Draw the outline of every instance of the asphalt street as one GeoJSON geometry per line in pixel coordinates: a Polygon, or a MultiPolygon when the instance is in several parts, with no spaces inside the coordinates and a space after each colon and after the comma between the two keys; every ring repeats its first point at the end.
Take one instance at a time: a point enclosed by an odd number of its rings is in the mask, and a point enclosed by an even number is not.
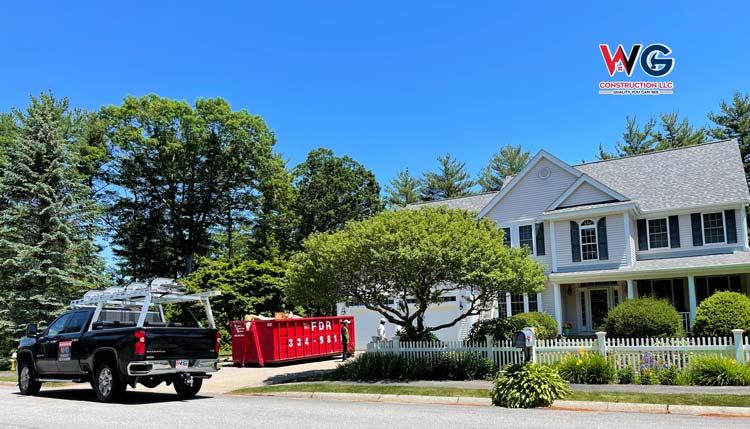
{"type": "Polygon", "coordinates": [[[43,389],[38,397],[18,396],[16,386],[4,385],[0,387],[0,427],[42,428],[155,427],[290,428],[328,428],[335,427],[358,428],[485,428],[489,427],[562,428],[671,427],[704,427],[709,428],[732,427],[750,427],[750,419],[625,413],[578,412],[545,410],[512,410],[490,407],[396,404],[307,399],[222,395],[199,396],[193,400],[181,401],[173,394],[136,391],[127,393],[125,402],[120,404],[104,404],[96,402],[93,392],[88,389],[43,389]]]}

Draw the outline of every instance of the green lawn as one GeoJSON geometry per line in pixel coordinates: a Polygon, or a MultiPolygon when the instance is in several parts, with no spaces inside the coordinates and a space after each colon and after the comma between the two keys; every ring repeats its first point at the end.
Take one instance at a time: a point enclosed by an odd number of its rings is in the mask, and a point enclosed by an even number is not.
{"type": "Polygon", "coordinates": [[[0,376],[0,381],[3,382],[17,382],[17,377],[11,376],[0,376]]]}
{"type": "MultiPolygon", "coordinates": [[[[310,383],[306,384],[287,384],[240,389],[231,393],[238,394],[257,394],[279,392],[325,392],[348,393],[384,394],[402,395],[485,397],[491,396],[489,390],[483,389],[470,389],[447,387],[393,386],[378,384],[343,384],[310,383]]],[[[750,407],[750,395],[657,394],[635,393],[583,392],[574,392],[565,400],[612,402],[645,403],[679,405],[750,407]]]]}

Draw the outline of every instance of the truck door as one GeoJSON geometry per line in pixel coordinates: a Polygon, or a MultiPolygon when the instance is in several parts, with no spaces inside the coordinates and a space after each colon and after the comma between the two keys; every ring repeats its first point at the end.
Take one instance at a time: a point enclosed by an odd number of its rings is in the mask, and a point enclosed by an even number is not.
{"type": "Polygon", "coordinates": [[[81,347],[80,340],[84,327],[88,326],[89,319],[92,313],[87,310],[73,312],[66,325],[58,344],[57,369],[58,373],[71,374],[80,374],[80,359],[81,347]]]}
{"type": "Polygon", "coordinates": [[[72,313],[66,313],[54,321],[42,334],[37,341],[36,370],[41,374],[57,373],[57,368],[58,348],[62,333],[72,313]]]}

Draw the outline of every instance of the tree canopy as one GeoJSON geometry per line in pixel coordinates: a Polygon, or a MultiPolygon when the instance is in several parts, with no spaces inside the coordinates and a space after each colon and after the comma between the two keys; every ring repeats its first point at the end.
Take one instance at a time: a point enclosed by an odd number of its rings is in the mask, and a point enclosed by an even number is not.
{"type": "Polygon", "coordinates": [[[444,156],[438,156],[439,169],[435,172],[426,172],[424,175],[424,186],[422,189],[422,199],[428,201],[432,201],[463,196],[471,194],[471,189],[475,183],[466,169],[464,162],[459,162],[448,153],[444,156]]]}
{"type": "Polygon", "coordinates": [[[543,290],[545,279],[543,267],[528,257],[527,249],[509,248],[503,245],[503,232],[495,222],[485,219],[476,220],[472,212],[442,208],[425,208],[418,210],[386,211],[363,221],[348,223],[344,230],[333,233],[312,234],[304,243],[304,251],[292,257],[287,275],[287,294],[292,302],[302,305],[324,306],[333,302],[354,301],[382,314],[389,321],[403,328],[411,339],[418,339],[430,332],[452,326],[469,316],[478,314],[492,304],[492,299],[505,292],[534,293],[543,290]],[[463,311],[454,319],[436,326],[425,326],[425,313],[430,304],[440,304],[447,294],[463,292],[468,286],[471,290],[469,295],[457,297],[465,303],[463,311]]]}
{"type": "Polygon", "coordinates": [[[490,158],[489,164],[482,170],[478,179],[478,182],[484,192],[495,191],[499,191],[502,187],[507,176],[514,176],[525,166],[529,159],[530,155],[528,151],[523,151],[520,145],[514,146],[509,144],[502,148],[490,158]]]}
{"type": "Polygon", "coordinates": [[[724,139],[737,138],[740,144],[740,149],[745,169],[746,176],[750,176],[750,93],[743,95],[738,91],[733,94],[731,103],[725,101],[721,101],[720,106],[720,113],[709,112],[708,119],[718,125],[710,130],[711,136],[718,139],[724,139]]]}
{"type": "Polygon", "coordinates": [[[403,207],[407,205],[421,201],[420,196],[424,182],[419,178],[411,176],[408,168],[399,172],[396,177],[392,179],[386,189],[387,194],[386,203],[389,207],[403,207]]]}
{"type": "Polygon", "coordinates": [[[684,117],[681,121],[677,112],[659,114],[659,122],[653,118],[648,119],[642,127],[638,124],[636,117],[626,116],[626,128],[622,135],[623,141],[616,142],[615,151],[611,153],[606,151],[600,144],[598,158],[604,160],[646,153],[658,150],[662,150],[694,145],[707,142],[708,130],[704,127],[695,127],[684,117]]]}

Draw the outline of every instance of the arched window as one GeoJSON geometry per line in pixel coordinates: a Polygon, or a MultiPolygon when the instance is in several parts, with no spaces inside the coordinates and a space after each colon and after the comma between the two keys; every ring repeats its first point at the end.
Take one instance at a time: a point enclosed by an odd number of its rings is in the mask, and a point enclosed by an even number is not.
{"type": "Polygon", "coordinates": [[[580,236],[581,254],[583,260],[598,260],[597,230],[595,222],[589,218],[580,223],[580,236]]]}

